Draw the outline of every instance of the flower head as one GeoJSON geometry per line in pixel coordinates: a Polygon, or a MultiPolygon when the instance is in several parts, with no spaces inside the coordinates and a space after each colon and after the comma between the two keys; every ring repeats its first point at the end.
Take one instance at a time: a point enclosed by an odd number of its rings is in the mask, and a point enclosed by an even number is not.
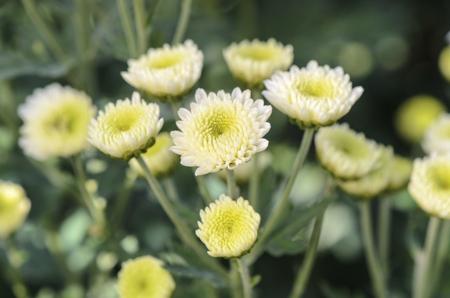
{"type": "Polygon", "coordinates": [[[27,216],[31,205],[29,200],[26,196],[25,192],[21,186],[13,183],[0,180],[0,238],[4,238],[9,236],[13,232],[21,225],[27,216]]]}
{"type": "Polygon", "coordinates": [[[183,44],[179,44],[172,47],[166,44],[161,48],[153,49],[149,49],[147,53],[143,55],[137,60],[132,59],[128,60],[128,71],[120,73],[125,81],[131,85],[141,90],[148,92],[153,96],[165,101],[169,98],[179,97],[187,93],[198,80],[201,74],[203,63],[203,55],[202,51],[198,50],[197,45],[190,40],[186,40],[183,44]]]}
{"type": "Polygon", "coordinates": [[[86,141],[87,129],[90,119],[95,113],[95,108],[92,106],[90,97],[83,92],[79,91],[67,86],[63,87],[57,83],[53,83],[43,88],[39,88],[26,98],[26,102],[18,107],[18,113],[24,123],[20,130],[21,136],[19,140],[19,144],[26,154],[38,160],[44,160],[53,157],[68,157],[76,154],[85,149],[88,144],[86,141]]]}
{"type": "Polygon", "coordinates": [[[450,82],[450,45],[448,46],[446,46],[441,52],[439,58],[439,63],[438,61],[439,68],[442,74],[446,80],[450,82]]]}
{"type": "Polygon", "coordinates": [[[330,127],[321,128],[316,135],[315,140],[315,144],[318,158],[323,167],[327,169],[333,176],[344,180],[360,178],[379,166],[377,162],[383,150],[382,146],[377,145],[374,141],[366,139],[363,133],[357,133],[349,128],[348,124],[336,124],[330,127]]]}
{"type": "Polygon", "coordinates": [[[170,298],[175,288],[175,283],[173,277],[167,270],[162,267],[163,262],[151,256],[144,256],[135,259],[126,261],[122,264],[122,268],[118,275],[118,281],[117,288],[120,298],[170,298]]]}
{"type": "Polygon", "coordinates": [[[397,111],[395,119],[395,126],[398,132],[404,139],[413,143],[420,143],[428,127],[437,120],[440,115],[446,111],[445,106],[440,101],[433,97],[428,95],[418,95],[408,99],[400,105],[397,111]]]}
{"type": "Polygon", "coordinates": [[[269,39],[267,42],[259,41],[258,39],[254,39],[251,43],[247,39],[238,44],[233,43],[223,51],[223,54],[227,64],[234,77],[246,83],[248,87],[256,86],[262,83],[262,81],[269,78],[278,70],[285,70],[292,64],[293,58],[293,47],[290,45],[284,46],[273,39],[269,39]]]}
{"type": "Polygon", "coordinates": [[[118,100],[116,104],[108,103],[105,108],[105,112],[100,111],[97,118],[92,118],[88,128],[88,136],[87,141],[112,158],[124,159],[128,161],[133,157],[146,152],[148,148],[154,144],[155,138],[163,124],[163,118],[159,119],[159,105],[152,103],[147,103],[141,99],[139,93],[134,92],[131,101],[127,98],[124,100],[118,100]]]}
{"type": "Polygon", "coordinates": [[[378,167],[365,175],[362,178],[354,180],[346,181],[337,180],[337,185],[346,193],[355,197],[365,199],[371,199],[378,195],[386,190],[388,186],[393,164],[393,151],[391,147],[380,147],[383,149],[377,161],[378,167]]]}
{"type": "Polygon", "coordinates": [[[408,189],[412,197],[423,210],[431,215],[436,216],[442,219],[450,219],[450,155],[435,155],[433,156],[414,160],[410,183],[409,182],[408,189]]]}
{"type": "Polygon", "coordinates": [[[259,99],[255,101],[251,99],[249,90],[242,92],[239,88],[235,88],[231,95],[222,91],[207,94],[203,89],[198,89],[195,95],[196,102],[191,104],[191,111],[183,108],[178,111],[181,121],[176,122],[180,131],[171,131],[175,145],[169,149],[181,156],[181,164],[185,166],[198,167],[195,174],[200,175],[225,169],[235,169],[238,165],[248,162],[252,155],[267,148],[268,140],[261,138],[270,130],[270,125],[267,121],[272,111],[271,106],[265,106],[263,100],[259,99]]]}
{"type": "MultiPolygon", "coordinates": [[[[148,149],[146,153],[142,154],[143,159],[154,176],[158,177],[162,177],[171,173],[171,172],[175,167],[178,163],[178,156],[174,153],[169,150],[170,147],[174,145],[171,137],[168,132],[164,132],[156,136],[155,144],[148,149]]],[[[131,159],[129,162],[131,169],[141,176],[144,176],[144,173],[136,159],[131,159]]]]}
{"type": "MultiPolygon", "coordinates": [[[[252,158],[250,161],[237,167],[234,171],[236,182],[241,185],[248,183],[252,176],[255,168],[254,169],[256,159],[252,158]]],[[[267,151],[262,151],[264,152],[258,153],[257,170],[259,176],[272,162],[272,157],[271,153],[267,151]]],[[[227,179],[227,175],[226,171],[218,171],[217,174],[221,180],[226,181],[227,179]]]]}
{"type": "Polygon", "coordinates": [[[256,241],[260,222],[260,215],[248,204],[250,203],[241,197],[234,201],[223,193],[220,198],[200,212],[201,222],[197,222],[200,229],[196,230],[196,234],[207,247],[209,255],[214,257],[233,258],[238,258],[248,253],[256,241]]]}
{"type": "Polygon", "coordinates": [[[434,153],[441,154],[445,154],[450,153],[450,114],[442,114],[435,123],[430,125],[426,131],[424,137],[422,141],[422,147],[424,151],[428,154],[434,153]]]}
{"type": "Polygon", "coordinates": [[[327,126],[332,124],[349,112],[350,109],[363,93],[363,87],[357,87],[353,88],[348,74],[344,74],[343,68],[339,67],[332,69],[327,65],[319,67],[316,61],[310,61],[305,68],[300,69],[296,66],[292,66],[288,72],[277,72],[268,80],[264,81],[267,90],[263,91],[263,95],[267,98],[268,101],[302,128],[327,126]]]}
{"type": "Polygon", "coordinates": [[[409,158],[405,158],[394,154],[393,164],[391,173],[388,184],[388,191],[392,192],[397,191],[405,187],[408,183],[410,179],[412,168],[412,162],[409,158]]]}

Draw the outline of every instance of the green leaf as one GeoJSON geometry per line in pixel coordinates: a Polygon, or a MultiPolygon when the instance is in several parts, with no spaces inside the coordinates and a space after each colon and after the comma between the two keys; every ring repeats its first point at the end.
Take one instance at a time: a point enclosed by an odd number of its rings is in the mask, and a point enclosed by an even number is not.
{"type": "Polygon", "coordinates": [[[261,275],[256,275],[254,276],[253,276],[250,282],[250,286],[253,287],[254,287],[259,284],[262,278],[261,275]]]}
{"type": "Polygon", "coordinates": [[[189,266],[173,265],[165,265],[164,267],[172,273],[172,274],[185,277],[197,279],[207,280],[209,281],[218,287],[226,287],[226,282],[218,275],[215,272],[204,269],[189,266]]]}
{"type": "Polygon", "coordinates": [[[86,211],[80,209],[75,212],[68,217],[62,224],[60,229],[60,233],[61,241],[64,246],[65,250],[73,250],[77,248],[82,242],[85,237],[88,230],[92,222],[91,218],[86,211]]]}

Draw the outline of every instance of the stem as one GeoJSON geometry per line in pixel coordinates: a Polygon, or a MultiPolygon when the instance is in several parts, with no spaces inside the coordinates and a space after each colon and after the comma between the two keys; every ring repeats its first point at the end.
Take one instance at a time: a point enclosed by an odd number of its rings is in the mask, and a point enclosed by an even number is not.
{"type": "Polygon", "coordinates": [[[241,279],[243,291],[243,297],[246,298],[251,298],[252,296],[252,289],[250,283],[250,276],[249,271],[247,265],[243,262],[241,258],[239,258],[234,260],[237,266],[241,279]]]}
{"type": "Polygon", "coordinates": [[[196,176],[194,175],[198,184],[200,192],[203,198],[206,205],[208,205],[214,201],[211,196],[205,182],[204,176],[203,175],[199,176],[196,176]]]}
{"type": "Polygon", "coordinates": [[[298,273],[290,298],[296,298],[301,297],[305,290],[314,262],[317,253],[317,249],[319,241],[324,215],[325,209],[323,212],[317,216],[314,225],[308,249],[305,256],[302,266],[298,273]]]}
{"type": "Polygon", "coordinates": [[[85,203],[92,217],[99,226],[100,227],[104,227],[105,221],[104,215],[102,210],[97,206],[93,198],[86,188],[86,178],[82,163],[79,155],[76,155],[71,158],[74,170],[78,188],[85,203]]]}
{"type": "Polygon", "coordinates": [[[143,13],[147,10],[145,10],[145,6],[143,0],[134,0],[133,3],[135,19],[135,23],[137,34],[138,40],[137,47],[138,51],[138,55],[140,55],[144,54],[147,49],[147,38],[146,25],[145,14],[143,13]]]}
{"type": "Polygon", "coordinates": [[[22,0],[25,10],[47,45],[59,62],[66,60],[66,53],[62,47],[59,43],[54,33],[41,17],[37,9],[36,4],[33,0],[22,0]]]}
{"type": "Polygon", "coordinates": [[[23,277],[20,271],[20,268],[22,265],[23,260],[20,257],[20,252],[17,248],[12,238],[10,237],[5,240],[6,252],[8,261],[10,265],[12,272],[11,276],[12,280],[12,287],[13,291],[17,298],[27,298],[29,297],[27,289],[23,280],[23,277]]]}
{"type": "Polygon", "coordinates": [[[177,191],[176,189],[176,185],[174,180],[172,177],[168,177],[162,180],[162,183],[163,181],[167,193],[172,202],[176,203],[180,202],[179,196],[177,191]]]}
{"type": "Polygon", "coordinates": [[[132,27],[131,21],[127,8],[125,0],[117,0],[117,4],[119,8],[120,16],[124,32],[130,56],[133,58],[137,58],[137,52],[135,38],[134,33],[132,27]]]}
{"type": "Polygon", "coordinates": [[[200,245],[193,236],[192,232],[176,211],[173,206],[170,202],[161,186],[149,169],[141,155],[138,155],[137,159],[145,175],[146,179],[157,198],[162,207],[175,226],[179,233],[183,241],[191,247],[203,261],[207,265],[214,270],[218,272],[227,279],[228,275],[227,273],[217,261],[207,255],[203,246],[200,245]]]}
{"type": "Polygon", "coordinates": [[[302,140],[292,169],[278,204],[269,217],[262,231],[258,241],[247,258],[247,264],[252,264],[259,256],[262,252],[268,238],[278,225],[283,218],[283,214],[289,202],[289,196],[293,186],[295,179],[305,160],[310,147],[314,132],[314,128],[307,128],[304,132],[302,140]]]}
{"type": "Polygon", "coordinates": [[[126,174],[125,180],[115,201],[114,208],[111,214],[111,220],[112,232],[117,231],[120,226],[123,219],[123,215],[125,214],[126,208],[127,203],[136,181],[137,177],[138,177],[136,173],[132,171],[128,171],[126,174]]]}
{"type": "Polygon", "coordinates": [[[362,234],[369,271],[371,276],[373,289],[377,298],[385,298],[387,297],[386,293],[385,280],[381,266],[377,255],[376,254],[373,238],[369,201],[361,201],[360,204],[361,220],[362,234]]]}
{"type": "Polygon", "coordinates": [[[176,44],[180,43],[184,36],[187,28],[191,8],[192,0],[184,0],[182,6],[177,26],[172,42],[172,45],[176,45],[176,44]]]}
{"type": "Polygon", "coordinates": [[[258,158],[259,154],[255,154],[253,157],[253,169],[252,175],[250,179],[249,186],[249,201],[251,206],[256,210],[257,210],[258,206],[258,197],[259,179],[258,158]]]}
{"type": "Polygon", "coordinates": [[[234,262],[234,259],[230,259],[230,269],[229,273],[230,277],[230,296],[233,298],[243,298],[242,284],[240,278],[239,270],[238,266],[236,262],[234,262]]]}
{"type": "Polygon", "coordinates": [[[174,117],[175,121],[177,121],[181,120],[178,114],[178,111],[180,108],[181,99],[180,101],[172,100],[170,100],[170,102],[174,117]]]}
{"type": "Polygon", "coordinates": [[[380,262],[386,279],[388,279],[389,273],[388,257],[389,253],[389,242],[391,215],[390,205],[391,203],[389,197],[382,197],[379,201],[378,236],[378,250],[380,257],[380,262]]]}
{"type": "Polygon", "coordinates": [[[231,198],[231,199],[235,200],[237,199],[236,194],[236,182],[234,172],[234,170],[232,170],[226,169],[227,177],[227,179],[228,193],[231,198]]]}
{"type": "Polygon", "coordinates": [[[432,288],[430,285],[431,279],[433,259],[435,253],[436,243],[436,239],[441,221],[437,217],[431,216],[429,222],[426,235],[425,246],[425,257],[421,266],[416,263],[415,272],[415,281],[417,282],[417,286],[414,289],[413,298],[426,298],[428,293],[428,292],[432,292],[432,288]]]}
{"type": "MultiPolygon", "coordinates": [[[[443,223],[438,240],[438,244],[435,265],[435,271],[434,278],[431,289],[435,289],[439,284],[439,283],[443,268],[445,264],[447,254],[448,254],[450,242],[450,221],[446,219],[443,223]]],[[[432,296],[433,292],[429,292],[430,296],[432,296]]]]}

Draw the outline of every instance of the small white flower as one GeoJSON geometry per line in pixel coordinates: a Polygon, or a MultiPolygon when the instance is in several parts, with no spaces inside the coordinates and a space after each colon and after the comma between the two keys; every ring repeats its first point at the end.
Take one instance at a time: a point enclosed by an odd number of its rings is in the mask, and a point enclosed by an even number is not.
{"type": "Polygon", "coordinates": [[[201,222],[197,222],[200,229],[196,230],[196,234],[209,250],[207,253],[213,257],[234,258],[238,258],[249,252],[257,239],[260,220],[260,215],[254,211],[253,207],[248,204],[250,203],[241,197],[234,201],[223,193],[220,198],[200,212],[201,222]]]}
{"type": "Polygon", "coordinates": [[[235,88],[231,94],[221,91],[207,95],[203,89],[198,89],[195,95],[196,102],[190,104],[191,112],[183,107],[178,111],[181,121],[177,121],[177,126],[182,131],[172,131],[171,135],[174,140],[175,145],[169,149],[181,156],[181,165],[198,168],[194,174],[201,175],[225,169],[235,169],[238,165],[248,162],[253,154],[265,150],[268,145],[268,141],[262,137],[270,130],[270,124],[266,121],[271,114],[272,106],[265,106],[262,99],[255,100],[251,99],[249,90],[242,92],[239,88],[235,88]]]}
{"type": "Polygon", "coordinates": [[[19,144],[26,154],[38,160],[44,160],[53,157],[68,157],[76,154],[85,149],[88,144],[86,141],[87,129],[90,119],[94,115],[96,110],[91,103],[91,98],[84,93],[67,86],[63,87],[57,83],[53,83],[43,88],[39,88],[26,98],[26,102],[18,107],[18,113],[24,123],[20,130],[21,136],[19,140],[19,144]]]}
{"type": "Polygon", "coordinates": [[[315,137],[315,144],[318,158],[324,168],[325,168],[334,176],[342,180],[356,179],[360,178],[368,173],[378,167],[377,161],[382,153],[384,147],[377,145],[374,141],[366,139],[363,133],[357,133],[349,128],[348,124],[336,124],[330,127],[324,127],[319,130],[315,137]]]}
{"type": "Polygon", "coordinates": [[[163,124],[163,118],[159,119],[159,106],[154,103],[147,103],[141,99],[138,92],[133,92],[131,101],[127,98],[124,100],[118,100],[115,105],[112,103],[108,103],[105,108],[105,112],[100,111],[97,118],[92,118],[88,128],[88,136],[87,140],[94,146],[109,156],[115,158],[128,160],[144,152],[154,144],[155,138],[163,124]]]}
{"type": "Polygon", "coordinates": [[[352,85],[348,74],[344,74],[343,68],[339,67],[332,69],[327,65],[319,67],[316,61],[310,61],[305,68],[300,69],[296,66],[292,66],[288,72],[277,72],[268,80],[264,81],[267,90],[263,91],[263,94],[270,103],[294,121],[302,128],[327,126],[332,124],[348,113],[350,109],[363,93],[363,87],[356,87],[352,89],[352,85]]]}
{"type": "Polygon", "coordinates": [[[431,215],[436,216],[442,219],[450,219],[450,155],[435,155],[433,156],[414,160],[410,183],[409,184],[408,189],[412,197],[423,210],[431,215]]]}
{"type": "Polygon", "coordinates": [[[428,154],[434,153],[439,154],[446,154],[450,153],[450,114],[442,114],[435,123],[429,126],[426,131],[424,137],[422,141],[422,147],[424,151],[428,154]]]}
{"type": "Polygon", "coordinates": [[[120,72],[125,81],[131,85],[139,89],[147,92],[151,95],[165,101],[170,98],[176,97],[180,97],[188,92],[198,80],[200,77],[203,65],[203,54],[191,40],[186,40],[184,44],[179,44],[172,47],[166,44],[161,48],[151,49],[137,60],[132,59],[128,60],[128,72],[120,72]]]}
{"type": "Polygon", "coordinates": [[[255,39],[251,42],[245,40],[239,43],[240,44],[233,43],[223,51],[224,57],[233,75],[238,79],[247,83],[248,87],[260,84],[262,81],[271,77],[276,70],[285,70],[292,64],[293,58],[293,47],[290,45],[284,46],[280,43],[277,43],[275,39],[272,38],[265,42],[255,39]]]}
{"type": "Polygon", "coordinates": [[[9,236],[12,233],[17,230],[26,218],[30,209],[31,204],[29,200],[26,196],[25,192],[21,186],[13,183],[0,180],[0,238],[4,238],[9,236]]]}

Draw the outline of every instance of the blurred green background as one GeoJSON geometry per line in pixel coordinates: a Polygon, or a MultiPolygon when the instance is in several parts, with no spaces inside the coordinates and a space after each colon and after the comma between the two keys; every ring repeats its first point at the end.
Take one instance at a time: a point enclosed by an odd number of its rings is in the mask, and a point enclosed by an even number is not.
{"type": "MultiPolygon", "coordinates": [[[[34,89],[55,81],[87,91],[100,110],[107,102],[131,96],[133,89],[120,77],[120,72],[126,70],[129,56],[116,2],[111,0],[92,0],[87,7],[80,7],[75,0],[36,0],[38,12],[52,28],[63,49],[64,57],[58,57],[49,49],[24,9],[25,0],[0,0],[0,179],[17,182],[24,187],[33,205],[27,221],[15,236],[19,247],[25,252],[24,277],[31,294],[40,298],[61,297],[84,297],[89,287],[91,297],[115,297],[113,286],[121,261],[141,254],[151,254],[173,264],[178,288],[173,297],[209,297],[202,286],[206,282],[193,280],[190,275],[208,279],[204,272],[175,270],[186,258],[169,221],[143,181],[139,179],[133,189],[112,242],[96,244],[87,237],[90,221],[88,214],[71,195],[64,182],[72,176],[72,168],[68,160],[53,160],[39,165],[23,155],[17,143],[19,120],[15,110],[34,89]],[[80,51],[77,39],[80,22],[87,28],[87,47],[80,51]],[[54,258],[47,247],[59,238],[63,258],[54,258]],[[85,9],[85,18],[80,18],[80,9],[85,9]],[[74,286],[68,287],[65,280],[70,280],[74,286]]],[[[303,67],[311,59],[334,67],[340,65],[351,77],[354,86],[363,86],[365,92],[348,114],[339,122],[348,122],[352,128],[379,142],[392,145],[396,152],[404,156],[420,156],[420,149],[400,138],[394,129],[393,119],[397,108],[406,98],[423,93],[433,95],[448,107],[450,98],[450,87],[439,72],[437,61],[441,50],[447,45],[445,35],[450,29],[450,1],[369,1],[329,0],[307,1],[283,0],[194,0],[186,37],[193,40],[204,53],[205,59],[202,76],[197,86],[213,92],[223,89],[230,92],[236,85],[222,57],[222,49],[245,38],[266,40],[271,37],[294,48],[294,64],[303,67]]],[[[327,212],[320,246],[321,250],[313,270],[306,297],[370,297],[370,281],[361,247],[357,208],[350,198],[340,195],[327,212]]],[[[422,241],[427,218],[412,202],[405,190],[395,195],[392,234],[390,286],[394,297],[410,297],[411,279],[413,264],[411,255],[422,241]]],[[[303,258],[302,251],[307,244],[308,227],[306,223],[291,245],[273,243],[270,250],[255,264],[254,273],[263,276],[255,291],[260,297],[286,297],[303,258]]],[[[273,127],[267,136],[273,164],[264,171],[260,199],[267,204],[259,211],[265,219],[271,197],[276,197],[277,187],[287,174],[303,133],[280,113],[275,110],[269,120],[273,127]]],[[[127,163],[110,159],[91,148],[84,153],[89,177],[98,182],[98,195],[106,200],[106,211],[111,213],[125,179],[127,163]]],[[[150,46],[159,47],[171,41],[176,26],[181,4],[180,0],[145,1],[146,7],[152,8],[150,46]]],[[[302,170],[292,196],[296,212],[292,220],[317,200],[326,177],[315,161],[313,147],[306,167],[302,170]]],[[[188,208],[182,208],[194,228],[202,203],[191,170],[180,166],[175,173],[179,193],[188,208]]],[[[12,297],[4,252],[0,246],[0,298],[12,297]]],[[[176,129],[169,105],[161,104],[162,115],[165,119],[164,131],[176,129]]],[[[215,175],[208,175],[207,180],[210,189],[217,197],[226,187],[215,175]]],[[[450,287],[442,283],[439,297],[450,297],[450,287]]],[[[185,107],[192,99],[192,91],[183,102],[185,107]]],[[[445,270],[443,280],[450,277],[450,270],[445,270]]],[[[132,14],[132,1],[127,1],[132,14]]]]}

